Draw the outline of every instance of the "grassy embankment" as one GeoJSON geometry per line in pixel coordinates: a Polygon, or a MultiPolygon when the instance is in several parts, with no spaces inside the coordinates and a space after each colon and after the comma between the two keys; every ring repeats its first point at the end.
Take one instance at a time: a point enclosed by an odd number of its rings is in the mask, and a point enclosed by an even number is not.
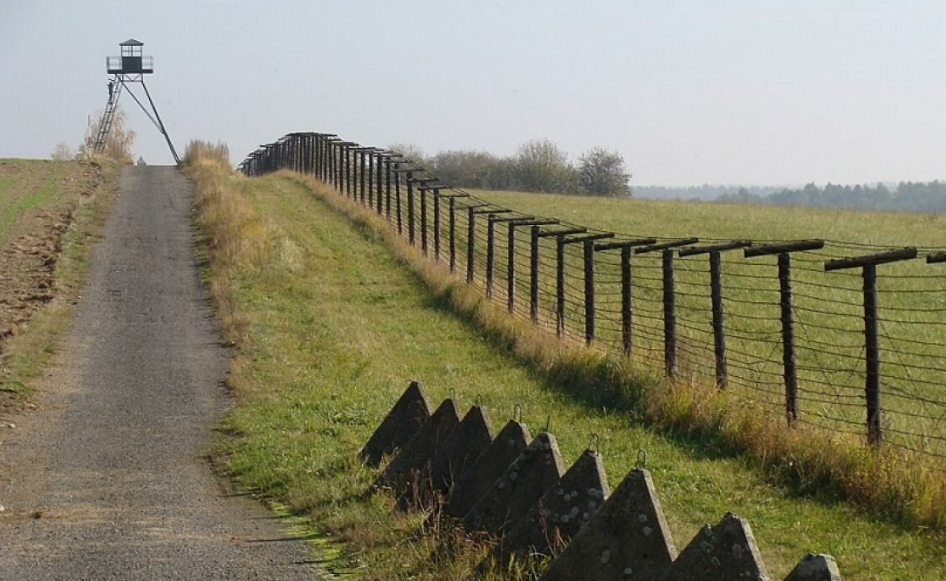
{"type": "Polygon", "coordinates": [[[61,162],[7,159],[0,161],[0,250],[3,262],[3,306],[0,316],[5,335],[0,346],[0,403],[16,405],[28,397],[30,380],[38,375],[54,351],[56,340],[68,326],[74,304],[88,268],[93,245],[117,191],[118,165],[107,160],[61,162]]]}
{"type": "MultiPolygon", "coordinates": [[[[772,577],[782,577],[807,550],[834,553],[847,579],[938,579],[946,576],[946,549],[941,535],[876,519],[833,498],[800,498],[791,490],[771,486],[751,462],[723,440],[666,436],[637,421],[632,411],[607,408],[608,394],[596,403],[569,388],[569,379],[549,369],[520,364],[526,350],[554,349],[543,337],[504,317],[422,266],[406,248],[365,215],[320,187],[284,174],[251,181],[232,174],[222,165],[202,161],[189,170],[198,184],[199,215],[210,259],[210,287],[228,339],[238,347],[230,379],[239,403],[223,425],[231,435],[224,448],[230,468],[243,487],[261,491],[312,521],[314,527],[344,543],[340,568],[357,578],[463,579],[483,549],[471,545],[452,557],[436,550],[438,540],[419,533],[420,516],[397,514],[386,496],[364,494],[375,473],[359,464],[356,453],[411,378],[423,380],[433,401],[454,394],[465,408],[481,397],[499,425],[518,404],[535,430],[549,414],[566,462],[570,463],[597,433],[613,485],[635,464],[638,449],[644,449],[678,547],[686,544],[704,522],[715,522],[729,509],[750,519],[772,577]],[[496,318],[493,331],[454,313],[455,302],[466,300],[468,308],[496,318]],[[515,346],[511,328],[522,332],[515,346]]],[[[578,354],[593,362],[595,354],[578,354]]]]}

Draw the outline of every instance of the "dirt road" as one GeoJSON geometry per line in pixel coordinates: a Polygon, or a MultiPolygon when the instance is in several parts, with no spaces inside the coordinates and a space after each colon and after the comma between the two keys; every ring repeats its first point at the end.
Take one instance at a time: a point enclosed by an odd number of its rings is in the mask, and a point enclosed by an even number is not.
{"type": "Polygon", "coordinates": [[[0,540],[0,580],[257,580],[314,579],[305,545],[282,534],[270,514],[252,500],[224,495],[204,457],[212,438],[211,426],[229,403],[223,382],[228,363],[197,276],[190,216],[192,197],[190,185],[173,167],[127,167],[122,174],[122,194],[110,216],[71,330],[42,383],[37,402],[41,410],[16,418],[16,429],[0,428],[0,540]]]}

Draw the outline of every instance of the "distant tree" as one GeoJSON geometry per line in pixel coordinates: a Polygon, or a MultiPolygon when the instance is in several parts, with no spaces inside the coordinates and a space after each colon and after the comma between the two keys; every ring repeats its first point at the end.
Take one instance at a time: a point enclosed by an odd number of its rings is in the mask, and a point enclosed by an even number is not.
{"type": "Polygon", "coordinates": [[[628,182],[631,176],[626,170],[624,160],[620,154],[600,147],[596,147],[588,151],[579,158],[578,175],[578,185],[583,193],[596,196],[629,196],[631,192],[628,182]]]}
{"type": "MultiPolygon", "coordinates": [[[[130,164],[134,162],[133,147],[136,133],[127,127],[127,115],[119,108],[115,112],[105,146],[104,155],[117,161],[130,164]]],[[[88,158],[94,154],[95,144],[100,128],[103,122],[104,113],[99,112],[94,120],[90,121],[84,140],[79,149],[79,155],[88,158]]]]}
{"type": "Polygon", "coordinates": [[[488,189],[497,190],[511,190],[516,188],[518,183],[517,168],[517,163],[514,158],[507,156],[498,159],[490,174],[488,189]]]}
{"type": "Polygon", "coordinates": [[[452,185],[476,188],[491,188],[495,180],[494,175],[497,171],[500,160],[494,155],[484,151],[455,150],[440,152],[429,160],[430,167],[440,179],[447,183],[452,185]]]}
{"type": "Polygon", "coordinates": [[[426,158],[422,149],[417,144],[403,143],[393,143],[386,148],[403,156],[410,160],[420,164],[425,163],[426,158]]]}
{"type": "Polygon", "coordinates": [[[64,142],[58,142],[50,158],[55,161],[67,161],[75,159],[76,154],[68,144],[64,142]]]}
{"type": "Polygon", "coordinates": [[[566,153],[548,139],[531,140],[520,146],[515,157],[517,186],[526,191],[539,192],[567,192],[575,186],[577,176],[574,167],[569,164],[566,153]]]}

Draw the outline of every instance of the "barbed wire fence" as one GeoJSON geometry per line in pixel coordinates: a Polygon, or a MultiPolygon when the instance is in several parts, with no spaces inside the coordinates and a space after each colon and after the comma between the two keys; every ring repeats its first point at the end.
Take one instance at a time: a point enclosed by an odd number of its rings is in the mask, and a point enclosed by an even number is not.
{"type": "Polygon", "coordinates": [[[620,353],[641,364],[662,368],[667,376],[711,382],[734,397],[784,413],[788,424],[802,423],[863,438],[875,446],[892,446],[939,459],[946,458],[946,264],[946,248],[912,247],[893,249],[866,244],[827,240],[727,240],[698,237],[676,239],[639,233],[605,231],[501,207],[444,183],[418,163],[389,150],[365,146],[324,133],[292,133],[251,153],[238,167],[248,177],[285,169],[316,177],[386,219],[411,244],[518,317],[525,318],[568,341],[583,341],[598,349],[620,353]]]}

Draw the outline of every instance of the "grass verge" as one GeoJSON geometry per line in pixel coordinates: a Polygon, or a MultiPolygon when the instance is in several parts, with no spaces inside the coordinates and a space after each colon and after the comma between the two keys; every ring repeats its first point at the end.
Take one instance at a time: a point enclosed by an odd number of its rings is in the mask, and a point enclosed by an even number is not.
{"type": "Polygon", "coordinates": [[[388,234],[368,216],[318,186],[285,175],[249,180],[232,174],[225,165],[199,161],[189,170],[198,187],[199,220],[210,260],[210,287],[228,338],[238,348],[229,379],[239,403],[221,426],[230,436],[222,452],[240,485],[271,496],[345,545],[338,569],[360,579],[464,579],[485,549],[473,543],[450,555],[438,549],[440,538],[420,533],[421,515],[398,515],[387,496],[364,494],[375,473],[359,464],[356,453],[411,378],[423,379],[434,401],[453,394],[466,406],[479,396],[492,411],[497,424],[519,404],[533,425],[542,425],[549,414],[566,462],[571,463],[596,433],[614,484],[636,463],[638,449],[644,449],[678,547],[686,544],[704,522],[714,522],[730,509],[750,520],[773,579],[784,575],[806,551],[830,552],[837,557],[847,579],[936,579],[946,577],[946,550],[941,533],[876,519],[837,498],[837,486],[818,492],[816,481],[807,479],[814,494],[800,497],[797,487],[775,486],[758,469],[759,461],[740,453],[738,443],[721,436],[726,419],[691,395],[699,386],[667,387],[647,376],[637,376],[594,353],[562,349],[525,325],[511,321],[417,258],[396,239],[379,245],[388,234]],[[653,430],[658,412],[665,415],[663,430],[653,430]],[[662,404],[645,403],[662,391],[662,404]],[[682,427],[706,425],[702,431],[682,427]]]}
{"type": "MultiPolygon", "coordinates": [[[[56,190],[56,207],[60,207],[69,217],[68,227],[62,235],[51,287],[51,299],[29,317],[29,322],[3,342],[0,390],[12,395],[15,404],[26,400],[32,391],[30,387],[31,381],[40,374],[54,352],[58,340],[67,329],[77,300],[90,265],[93,248],[118,192],[118,173],[121,167],[111,160],[93,160],[60,163],[77,171],[62,183],[43,185],[44,196],[52,197],[48,192],[49,188],[56,190]]],[[[31,162],[18,161],[22,164],[50,165],[56,162],[31,162]]],[[[31,171],[30,166],[25,165],[25,172],[31,171]]],[[[10,227],[16,233],[16,225],[10,227]]]]}

